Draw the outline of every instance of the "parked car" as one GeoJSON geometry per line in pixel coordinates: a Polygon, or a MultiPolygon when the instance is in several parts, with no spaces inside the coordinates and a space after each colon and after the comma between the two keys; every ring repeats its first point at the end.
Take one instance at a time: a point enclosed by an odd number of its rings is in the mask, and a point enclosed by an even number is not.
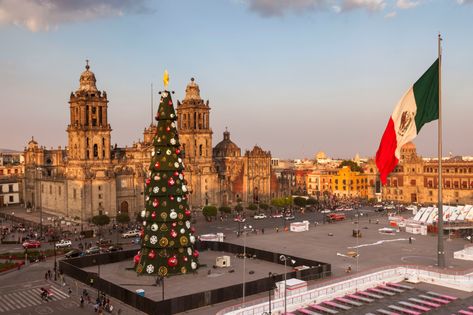
{"type": "Polygon", "coordinates": [[[285,216],[284,219],[287,220],[295,220],[295,216],[293,215],[287,215],[289,216],[285,216]]]}
{"type": "Polygon", "coordinates": [[[124,247],[118,246],[113,245],[109,247],[108,250],[110,252],[120,251],[124,249],[122,248],[124,247]]]}
{"type": "Polygon", "coordinates": [[[273,218],[282,218],[283,216],[283,214],[281,213],[275,213],[277,214],[273,214],[272,217],[273,218]]]}
{"type": "Polygon", "coordinates": [[[84,252],[79,249],[73,249],[71,250],[65,254],[65,258],[71,258],[83,256],[84,252]]]}
{"type": "Polygon", "coordinates": [[[320,212],[326,214],[328,213],[330,213],[333,212],[329,209],[325,209],[320,212]]]}
{"type": "Polygon", "coordinates": [[[108,239],[98,239],[100,240],[96,241],[96,245],[100,246],[107,245],[108,245],[112,244],[112,240],[108,239]]]}
{"type": "Polygon", "coordinates": [[[86,256],[87,255],[98,254],[101,252],[100,247],[96,246],[93,246],[91,247],[85,251],[86,256]]]}
{"type": "Polygon", "coordinates": [[[72,242],[69,240],[62,240],[55,244],[56,249],[57,248],[61,248],[70,247],[72,246],[72,242]]]}
{"type": "Polygon", "coordinates": [[[252,218],[257,219],[264,219],[268,217],[264,214],[257,214],[252,218]]]}
{"type": "Polygon", "coordinates": [[[329,214],[328,213],[327,217],[329,220],[336,221],[341,221],[345,219],[346,218],[345,214],[333,213],[329,214]]]}
{"type": "Polygon", "coordinates": [[[24,242],[23,243],[22,245],[24,249],[31,248],[37,248],[41,247],[41,243],[39,241],[35,240],[28,240],[24,242]]]}
{"type": "Polygon", "coordinates": [[[140,231],[136,230],[130,230],[132,231],[128,231],[122,234],[122,238],[130,238],[140,236],[140,231]]]}

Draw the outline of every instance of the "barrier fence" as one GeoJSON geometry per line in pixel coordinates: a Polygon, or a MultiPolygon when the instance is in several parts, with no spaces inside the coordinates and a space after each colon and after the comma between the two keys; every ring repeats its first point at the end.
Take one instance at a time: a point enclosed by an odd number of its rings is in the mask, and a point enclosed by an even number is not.
{"type": "MultiPolygon", "coordinates": [[[[94,255],[62,260],[59,263],[60,270],[67,275],[86,284],[91,284],[91,278],[93,282],[92,287],[137,309],[148,314],[172,314],[222,302],[242,298],[243,284],[241,283],[222,288],[214,289],[159,301],[152,300],[146,297],[142,297],[134,292],[99,277],[96,272],[88,272],[80,268],[109,264],[130,259],[136,254],[136,249],[111,253],[94,255]]],[[[297,278],[305,280],[311,280],[323,278],[331,275],[331,264],[311,260],[290,255],[300,265],[307,265],[309,269],[287,272],[287,278],[297,278]]],[[[208,250],[238,254],[243,253],[243,246],[224,242],[206,242],[196,242],[196,248],[201,251],[208,250]]],[[[273,280],[266,277],[245,283],[245,291],[247,296],[267,291],[273,287],[273,280]]],[[[280,264],[284,264],[279,258],[282,253],[277,253],[246,247],[246,253],[258,259],[280,264]]],[[[284,273],[274,276],[275,282],[284,280],[284,273]]]]}

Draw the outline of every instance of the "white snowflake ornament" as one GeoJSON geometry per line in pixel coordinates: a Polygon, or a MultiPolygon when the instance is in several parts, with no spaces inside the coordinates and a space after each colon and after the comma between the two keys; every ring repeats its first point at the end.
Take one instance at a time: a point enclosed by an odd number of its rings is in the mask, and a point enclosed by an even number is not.
{"type": "Polygon", "coordinates": [[[146,267],[146,270],[149,275],[150,274],[154,272],[154,266],[150,264],[146,267]]]}
{"type": "Polygon", "coordinates": [[[154,236],[151,236],[150,241],[151,245],[152,243],[153,245],[157,243],[158,239],[156,235],[152,235],[154,236]]]}

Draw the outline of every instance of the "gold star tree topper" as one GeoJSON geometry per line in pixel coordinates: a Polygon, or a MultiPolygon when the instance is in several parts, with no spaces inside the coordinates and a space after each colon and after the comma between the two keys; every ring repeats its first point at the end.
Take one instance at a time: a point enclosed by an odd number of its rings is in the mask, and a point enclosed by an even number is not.
{"type": "Polygon", "coordinates": [[[166,90],[169,82],[169,74],[167,70],[165,70],[163,76],[164,87],[166,90]]]}

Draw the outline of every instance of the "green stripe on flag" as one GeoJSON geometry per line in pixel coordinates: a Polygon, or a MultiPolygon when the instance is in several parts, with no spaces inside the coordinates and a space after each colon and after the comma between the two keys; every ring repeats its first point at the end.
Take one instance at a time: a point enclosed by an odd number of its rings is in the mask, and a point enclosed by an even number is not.
{"type": "Polygon", "coordinates": [[[425,123],[438,119],[439,115],[439,62],[438,58],[413,86],[414,93],[417,109],[415,120],[417,131],[417,135],[425,123]]]}

